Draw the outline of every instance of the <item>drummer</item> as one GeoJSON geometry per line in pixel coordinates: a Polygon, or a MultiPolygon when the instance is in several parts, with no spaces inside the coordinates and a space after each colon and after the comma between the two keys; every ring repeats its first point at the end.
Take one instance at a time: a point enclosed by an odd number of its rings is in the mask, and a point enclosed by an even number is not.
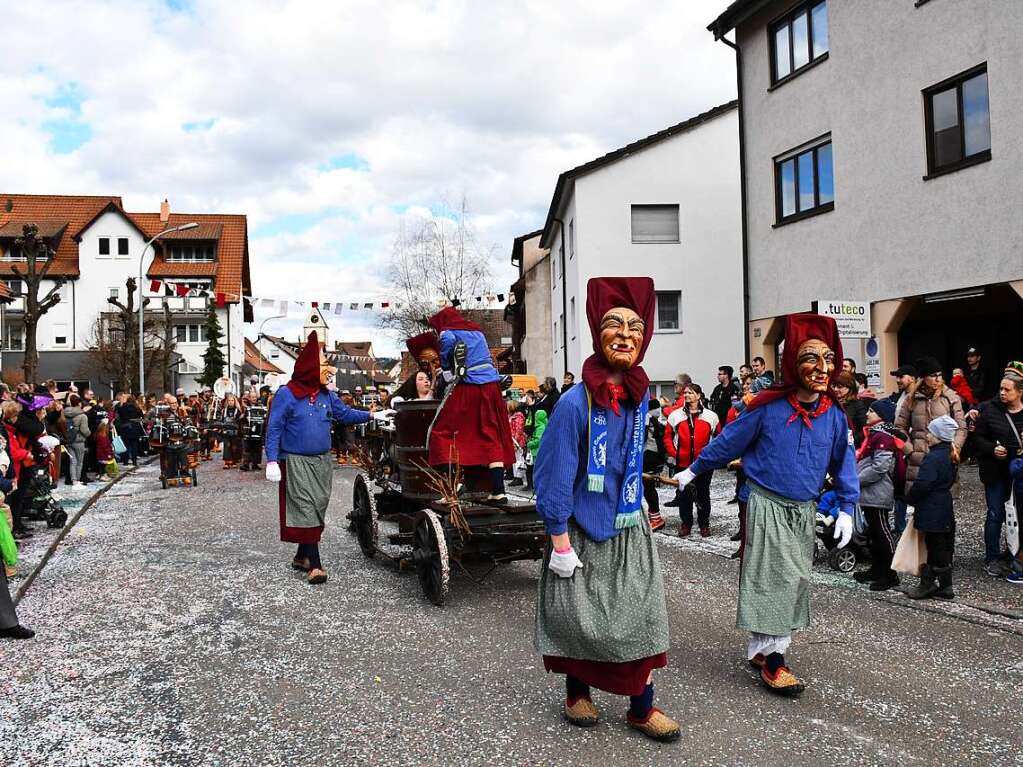
{"type": "Polygon", "coordinates": [[[242,462],[240,466],[241,471],[259,470],[261,466],[265,428],[266,409],[260,405],[258,393],[253,389],[248,389],[243,398],[243,403],[245,410],[244,441],[242,462]]]}

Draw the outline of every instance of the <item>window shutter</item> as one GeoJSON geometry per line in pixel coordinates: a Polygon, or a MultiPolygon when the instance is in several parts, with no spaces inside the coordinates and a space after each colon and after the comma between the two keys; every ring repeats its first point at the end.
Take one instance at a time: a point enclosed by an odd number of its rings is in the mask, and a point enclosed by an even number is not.
{"type": "Polygon", "coordinates": [[[679,216],[679,205],[674,205],[635,205],[631,207],[632,242],[637,243],[680,243],[679,216]]]}

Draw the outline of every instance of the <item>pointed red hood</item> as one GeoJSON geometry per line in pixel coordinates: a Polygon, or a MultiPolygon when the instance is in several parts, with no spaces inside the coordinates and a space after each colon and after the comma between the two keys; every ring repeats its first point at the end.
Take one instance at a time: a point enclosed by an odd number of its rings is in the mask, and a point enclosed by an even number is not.
{"type": "Polygon", "coordinates": [[[291,379],[287,385],[296,398],[301,399],[314,396],[321,390],[320,375],[320,351],[317,333],[314,329],[310,334],[307,342],[297,358],[291,379]]]}

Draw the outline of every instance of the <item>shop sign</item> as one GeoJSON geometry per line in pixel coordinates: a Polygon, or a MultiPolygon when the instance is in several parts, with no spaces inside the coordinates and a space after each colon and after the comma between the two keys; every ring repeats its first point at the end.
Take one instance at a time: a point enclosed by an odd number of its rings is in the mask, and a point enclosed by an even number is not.
{"type": "Polygon", "coordinates": [[[866,339],[871,337],[870,318],[870,302],[860,302],[836,300],[818,300],[817,305],[819,314],[833,317],[836,322],[840,337],[852,339],[866,339]]]}

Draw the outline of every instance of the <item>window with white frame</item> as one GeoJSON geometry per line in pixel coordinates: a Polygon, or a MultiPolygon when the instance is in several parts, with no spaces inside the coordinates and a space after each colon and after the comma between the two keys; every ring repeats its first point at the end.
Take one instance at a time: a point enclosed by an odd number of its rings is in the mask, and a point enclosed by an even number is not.
{"type": "Polygon", "coordinates": [[[553,336],[553,340],[554,350],[558,349],[559,342],[558,323],[558,319],[554,319],[553,336]]]}
{"type": "Polygon", "coordinates": [[[98,257],[107,258],[111,257],[111,237],[98,237],[98,257]]]}
{"type": "Polygon", "coordinates": [[[206,328],[204,324],[180,324],[175,326],[175,339],[177,343],[203,343],[207,342],[206,328]]]}
{"type": "Polygon", "coordinates": [[[657,291],[656,296],[656,332],[678,332],[681,328],[681,291],[657,291]]]}
{"type": "Polygon", "coordinates": [[[23,282],[19,279],[6,279],[4,281],[12,295],[20,295],[23,291],[23,282]]]}
{"type": "Polygon", "coordinates": [[[3,350],[8,351],[22,351],[24,348],[24,330],[23,325],[6,322],[3,328],[3,350]]]}
{"type": "Polygon", "coordinates": [[[3,246],[3,260],[12,261],[26,260],[22,252],[20,247],[13,242],[12,242],[7,245],[3,246]]]}
{"type": "Polygon", "coordinates": [[[178,262],[213,262],[215,259],[215,245],[207,243],[174,243],[166,246],[165,257],[167,261],[178,262]]]}
{"type": "Polygon", "coordinates": [[[569,259],[573,258],[575,253],[575,239],[574,218],[569,223],[569,259]]]}
{"type": "Polygon", "coordinates": [[[570,329],[571,339],[575,340],[577,333],[578,324],[576,310],[576,300],[574,296],[570,300],[570,329]]]}
{"type": "Polygon", "coordinates": [[[54,323],[54,346],[66,346],[68,343],[68,327],[66,323],[54,323]]]}
{"type": "Polygon", "coordinates": [[[679,204],[674,204],[631,205],[631,241],[638,244],[645,243],[680,243],[679,204]]]}
{"type": "Polygon", "coordinates": [[[118,257],[129,257],[129,238],[125,237],[119,237],[117,240],[117,251],[118,257]]]}

